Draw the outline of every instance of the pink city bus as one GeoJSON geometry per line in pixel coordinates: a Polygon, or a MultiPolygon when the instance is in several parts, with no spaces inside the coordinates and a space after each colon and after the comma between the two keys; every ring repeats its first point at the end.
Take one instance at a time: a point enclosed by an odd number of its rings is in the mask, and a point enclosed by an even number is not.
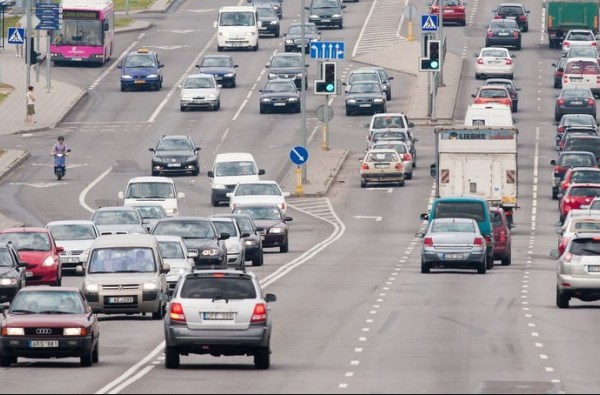
{"type": "Polygon", "coordinates": [[[50,48],[51,58],[55,65],[71,62],[96,64],[101,65],[110,58],[113,52],[114,40],[114,5],[112,0],[62,0],[62,30],[51,30],[51,44],[50,48]]]}

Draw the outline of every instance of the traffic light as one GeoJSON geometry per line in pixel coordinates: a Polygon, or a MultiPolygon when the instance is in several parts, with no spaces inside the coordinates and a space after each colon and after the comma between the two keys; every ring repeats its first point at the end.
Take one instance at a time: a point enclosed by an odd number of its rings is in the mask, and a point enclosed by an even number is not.
{"type": "Polygon", "coordinates": [[[322,95],[336,94],[337,90],[337,62],[324,62],[322,65],[322,75],[320,80],[315,81],[314,93],[322,95]]]}
{"type": "Polygon", "coordinates": [[[440,47],[441,41],[439,40],[428,40],[427,45],[427,57],[423,58],[420,58],[420,71],[441,71],[440,47]]]}
{"type": "Polygon", "coordinates": [[[28,50],[29,52],[29,58],[25,57],[27,58],[25,60],[27,64],[28,59],[29,61],[28,65],[32,65],[38,63],[39,61],[38,57],[40,56],[40,53],[35,51],[34,40],[32,36],[29,40],[28,50]]]}

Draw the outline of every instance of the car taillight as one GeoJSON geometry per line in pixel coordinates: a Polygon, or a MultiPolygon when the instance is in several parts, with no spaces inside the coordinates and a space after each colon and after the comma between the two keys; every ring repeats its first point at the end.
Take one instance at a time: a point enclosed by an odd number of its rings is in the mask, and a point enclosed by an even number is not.
{"type": "Polygon", "coordinates": [[[561,183],[561,188],[562,190],[566,190],[568,187],[568,183],[569,182],[565,181],[561,183]]]}
{"type": "Polygon", "coordinates": [[[564,105],[565,102],[563,98],[561,98],[557,99],[558,106],[559,105],[561,106],[564,105]]]}
{"type": "Polygon", "coordinates": [[[262,303],[258,303],[257,305],[256,303],[251,319],[251,323],[254,323],[265,322],[267,318],[267,309],[266,304],[262,303]]]}
{"type": "Polygon", "coordinates": [[[502,103],[507,105],[510,106],[512,105],[512,100],[509,98],[505,98],[507,99],[503,99],[502,102],[502,103]]]}
{"type": "Polygon", "coordinates": [[[478,58],[476,62],[478,64],[484,64],[483,58],[478,58]]]}
{"type": "Polygon", "coordinates": [[[495,19],[504,19],[503,16],[499,15],[495,15],[494,18],[495,19]]]}
{"type": "Polygon", "coordinates": [[[556,76],[560,78],[561,77],[564,75],[564,72],[560,70],[559,69],[556,73],[556,76]]]}
{"type": "Polygon", "coordinates": [[[564,133],[565,127],[563,126],[559,126],[557,130],[558,133],[560,134],[564,133]]]}
{"type": "Polygon", "coordinates": [[[482,99],[480,97],[476,97],[478,98],[475,98],[473,103],[476,104],[480,104],[482,103],[482,99]]]}
{"type": "Polygon", "coordinates": [[[524,15],[519,15],[518,18],[519,20],[523,21],[527,20],[527,17],[524,15]]]}
{"type": "Polygon", "coordinates": [[[285,212],[286,208],[286,203],[281,203],[280,206],[281,210],[284,210],[285,212]]]}
{"type": "Polygon", "coordinates": [[[570,45],[571,44],[567,41],[563,41],[563,47],[569,47],[570,45]]]}
{"type": "Polygon", "coordinates": [[[402,170],[404,166],[403,163],[398,163],[395,165],[395,169],[398,170],[402,170]]]}
{"type": "Polygon", "coordinates": [[[368,164],[364,163],[361,166],[361,170],[369,170],[369,168],[368,164]]]}
{"type": "Polygon", "coordinates": [[[563,84],[567,84],[569,81],[569,77],[563,74],[563,84]]]}
{"type": "Polygon", "coordinates": [[[515,37],[515,38],[519,36],[519,32],[517,31],[513,31],[513,37],[515,37]]]}
{"type": "Polygon", "coordinates": [[[423,242],[424,244],[424,246],[431,247],[433,247],[433,239],[430,237],[426,237],[423,242]]]}
{"type": "Polygon", "coordinates": [[[181,323],[186,323],[186,318],[181,304],[177,302],[173,303],[171,303],[170,308],[170,319],[173,321],[181,323]]]}
{"type": "Polygon", "coordinates": [[[487,33],[487,37],[493,37],[493,33],[492,30],[488,30],[487,33]]]}
{"type": "Polygon", "coordinates": [[[487,243],[491,243],[492,242],[492,238],[491,235],[484,235],[484,237],[487,243]]]}
{"type": "MultiPolygon", "coordinates": [[[[590,106],[594,106],[595,104],[595,100],[590,98],[589,100],[588,98],[588,105],[590,106]]],[[[597,83],[600,83],[600,80],[597,76],[597,83]]]]}
{"type": "Polygon", "coordinates": [[[553,170],[556,176],[559,173],[560,169],[561,168],[557,165],[555,165],[554,168],[554,170],[553,170]]]}
{"type": "Polygon", "coordinates": [[[412,155],[409,153],[404,153],[403,156],[403,161],[411,161],[412,159],[412,155]]]}
{"type": "Polygon", "coordinates": [[[594,40],[591,44],[592,47],[597,47],[597,42],[595,41],[594,40]]]}
{"type": "Polygon", "coordinates": [[[510,58],[506,58],[505,60],[505,64],[508,65],[512,64],[513,63],[511,59],[510,58]]]}
{"type": "Polygon", "coordinates": [[[474,239],[473,244],[476,246],[483,246],[484,242],[483,244],[483,238],[481,237],[477,237],[475,238],[474,239]]]}
{"type": "Polygon", "coordinates": [[[567,253],[565,256],[564,261],[566,262],[570,262],[572,258],[572,254],[571,253],[567,253]]]}
{"type": "Polygon", "coordinates": [[[501,230],[499,233],[499,241],[502,242],[506,242],[507,238],[507,234],[505,230],[501,230]]]}

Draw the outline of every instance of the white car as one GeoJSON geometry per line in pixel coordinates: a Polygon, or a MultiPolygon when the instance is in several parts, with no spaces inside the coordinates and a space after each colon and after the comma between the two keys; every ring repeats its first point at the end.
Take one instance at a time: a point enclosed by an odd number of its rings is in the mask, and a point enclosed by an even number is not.
{"type": "Polygon", "coordinates": [[[198,256],[198,251],[192,249],[188,250],[181,236],[161,235],[156,235],[156,237],[161,254],[164,262],[169,264],[170,270],[166,276],[168,294],[172,294],[179,279],[192,272],[194,268],[194,258],[198,256]]]}
{"type": "Polygon", "coordinates": [[[261,181],[245,182],[238,183],[232,193],[231,191],[226,196],[230,198],[229,206],[232,211],[237,205],[243,204],[244,205],[256,203],[276,203],[285,215],[287,207],[285,200],[285,198],[290,196],[289,192],[283,192],[276,181],[261,181]]]}
{"type": "Polygon", "coordinates": [[[141,177],[133,177],[128,182],[125,193],[121,190],[118,194],[118,199],[123,200],[123,205],[128,206],[133,204],[150,203],[158,203],[162,205],[168,217],[169,216],[179,216],[179,208],[178,201],[186,196],[184,192],[177,192],[176,185],[172,179],[168,177],[150,176],[143,176],[141,177]]]}
{"type": "Polygon", "coordinates": [[[404,164],[405,174],[405,179],[412,179],[413,173],[413,161],[412,156],[410,153],[408,145],[402,141],[384,141],[380,140],[372,145],[371,149],[394,149],[402,158],[404,164]]]}
{"type": "Polygon", "coordinates": [[[220,108],[220,91],[221,85],[217,84],[216,80],[212,74],[192,74],[187,75],[180,86],[180,110],[185,111],[189,109],[209,109],[217,112],[220,108]]]}
{"type": "Polygon", "coordinates": [[[563,56],[568,52],[570,48],[576,47],[580,47],[597,48],[597,44],[596,37],[593,31],[588,29],[573,29],[568,31],[562,43],[562,52],[563,56]]]}
{"type": "Polygon", "coordinates": [[[513,59],[517,56],[510,53],[508,49],[499,47],[485,47],[477,54],[473,54],[476,59],[475,66],[475,76],[477,80],[483,77],[505,77],[511,79],[513,79],[515,65],[513,59]]]}
{"type": "Polygon", "coordinates": [[[51,221],[46,226],[54,239],[56,244],[64,249],[60,254],[60,258],[63,272],[73,270],[78,273],[83,275],[85,259],[92,243],[96,238],[100,236],[100,232],[93,221],[89,220],[61,220],[59,221],[51,221]]]}
{"type": "Polygon", "coordinates": [[[229,237],[225,242],[227,249],[227,264],[238,267],[243,267],[245,263],[245,249],[243,237],[248,237],[249,233],[243,235],[238,223],[234,218],[220,217],[211,216],[211,220],[219,233],[228,233],[229,237]]]}

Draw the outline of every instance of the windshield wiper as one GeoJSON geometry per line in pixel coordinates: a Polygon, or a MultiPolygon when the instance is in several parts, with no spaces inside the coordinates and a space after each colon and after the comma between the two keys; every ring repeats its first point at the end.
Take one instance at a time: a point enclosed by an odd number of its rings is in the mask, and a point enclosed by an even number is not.
{"type": "Polygon", "coordinates": [[[45,311],[40,311],[39,314],[71,314],[73,313],[59,310],[43,310],[45,311]]]}
{"type": "Polygon", "coordinates": [[[24,309],[14,309],[16,310],[11,310],[10,313],[17,314],[35,314],[36,312],[24,309]]]}

